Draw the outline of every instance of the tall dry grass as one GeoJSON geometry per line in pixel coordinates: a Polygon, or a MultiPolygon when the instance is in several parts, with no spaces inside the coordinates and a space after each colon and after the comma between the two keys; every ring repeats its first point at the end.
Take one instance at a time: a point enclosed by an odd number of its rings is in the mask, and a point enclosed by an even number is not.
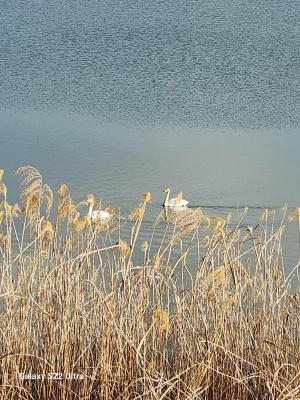
{"type": "MultiPolygon", "coordinates": [[[[144,195],[138,207],[131,212],[132,228],[130,237],[122,238],[118,212],[111,221],[92,224],[81,212],[84,202],[74,204],[67,185],[62,185],[55,196],[35,168],[23,167],[17,171],[22,178],[22,192],[19,206],[7,203],[7,191],[1,171],[0,252],[0,364],[0,399],[207,399],[237,400],[248,399],[300,399],[300,302],[298,289],[290,291],[291,280],[297,268],[287,276],[282,265],[282,237],[287,219],[287,209],[283,208],[279,225],[275,224],[275,212],[267,209],[255,227],[243,226],[245,209],[233,228],[229,218],[208,217],[199,209],[170,214],[162,225],[163,213],[153,223],[153,235],[140,246],[140,234],[146,209],[151,198],[149,192],[144,195]],[[22,379],[22,374],[40,374],[41,379],[22,379]],[[80,374],[80,379],[68,379],[68,373],[80,374]],[[157,232],[162,228],[164,232],[156,246],[157,232]],[[57,373],[57,379],[50,379],[48,373],[57,373]]],[[[290,216],[299,221],[299,209],[290,216]]]]}

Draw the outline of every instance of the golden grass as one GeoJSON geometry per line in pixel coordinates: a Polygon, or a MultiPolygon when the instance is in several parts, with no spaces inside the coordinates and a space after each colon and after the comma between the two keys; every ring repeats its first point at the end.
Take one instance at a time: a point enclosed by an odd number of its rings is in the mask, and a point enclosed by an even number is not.
{"type": "MultiPolygon", "coordinates": [[[[123,237],[117,213],[112,221],[93,224],[78,212],[84,203],[74,203],[67,185],[60,186],[56,197],[35,168],[23,167],[17,171],[22,177],[22,192],[19,206],[9,204],[1,170],[0,243],[0,399],[180,399],[230,400],[269,399],[288,400],[300,398],[300,301],[298,287],[293,293],[290,288],[293,273],[287,276],[282,265],[282,237],[287,219],[287,207],[283,209],[279,224],[275,225],[275,212],[267,210],[254,228],[243,226],[245,210],[233,228],[229,223],[231,216],[210,218],[200,210],[189,209],[168,215],[161,213],[153,224],[153,234],[146,240],[139,240],[147,204],[151,199],[150,193],[144,193],[140,205],[131,212],[132,226],[130,237],[123,237]],[[40,374],[41,379],[22,379],[22,374],[40,374]],[[68,379],[68,373],[80,374],[81,379],[68,379]],[[57,373],[56,379],[50,379],[50,373],[57,373]]],[[[299,220],[298,209],[291,214],[291,219],[299,220]]]]}

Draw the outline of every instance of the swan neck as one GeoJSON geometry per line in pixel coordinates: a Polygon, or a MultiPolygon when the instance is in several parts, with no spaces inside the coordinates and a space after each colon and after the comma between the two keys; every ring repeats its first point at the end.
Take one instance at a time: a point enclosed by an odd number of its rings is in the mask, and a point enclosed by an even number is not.
{"type": "Polygon", "coordinates": [[[164,205],[166,205],[167,204],[169,199],[170,193],[168,190],[166,193],[165,202],[164,200],[164,205]]]}
{"type": "Polygon", "coordinates": [[[93,208],[93,204],[90,204],[89,209],[89,211],[88,214],[90,218],[92,215],[93,208]]]}

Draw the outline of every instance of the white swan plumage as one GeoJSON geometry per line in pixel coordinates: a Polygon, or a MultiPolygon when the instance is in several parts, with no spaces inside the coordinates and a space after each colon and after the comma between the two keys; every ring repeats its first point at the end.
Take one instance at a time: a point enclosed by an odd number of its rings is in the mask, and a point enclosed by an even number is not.
{"type": "Polygon", "coordinates": [[[103,210],[93,210],[94,205],[94,201],[92,200],[90,200],[88,201],[89,205],[89,210],[88,215],[93,222],[96,222],[100,220],[108,220],[112,218],[113,216],[112,214],[107,211],[103,210]]]}
{"type": "Polygon", "coordinates": [[[176,198],[173,198],[169,199],[170,194],[171,190],[168,188],[167,188],[162,192],[166,193],[166,196],[163,205],[165,207],[170,207],[177,208],[188,207],[186,206],[190,203],[187,200],[183,199],[183,193],[181,192],[178,194],[176,198]]]}

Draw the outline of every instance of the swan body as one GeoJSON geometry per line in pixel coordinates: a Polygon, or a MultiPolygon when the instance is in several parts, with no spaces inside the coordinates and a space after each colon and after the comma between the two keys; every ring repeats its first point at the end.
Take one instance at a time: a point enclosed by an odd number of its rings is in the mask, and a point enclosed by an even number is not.
{"type": "Polygon", "coordinates": [[[112,218],[112,213],[111,215],[108,211],[102,210],[97,210],[93,211],[93,204],[90,204],[89,211],[89,213],[88,214],[92,221],[107,220],[112,218]]]}
{"type": "Polygon", "coordinates": [[[167,194],[166,195],[163,205],[164,207],[168,207],[179,208],[186,207],[189,203],[188,201],[182,198],[183,195],[181,191],[178,196],[175,198],[173,198],[169,199],[170,193],[170,189],[168,188],[163,191],[167,194]]]}

